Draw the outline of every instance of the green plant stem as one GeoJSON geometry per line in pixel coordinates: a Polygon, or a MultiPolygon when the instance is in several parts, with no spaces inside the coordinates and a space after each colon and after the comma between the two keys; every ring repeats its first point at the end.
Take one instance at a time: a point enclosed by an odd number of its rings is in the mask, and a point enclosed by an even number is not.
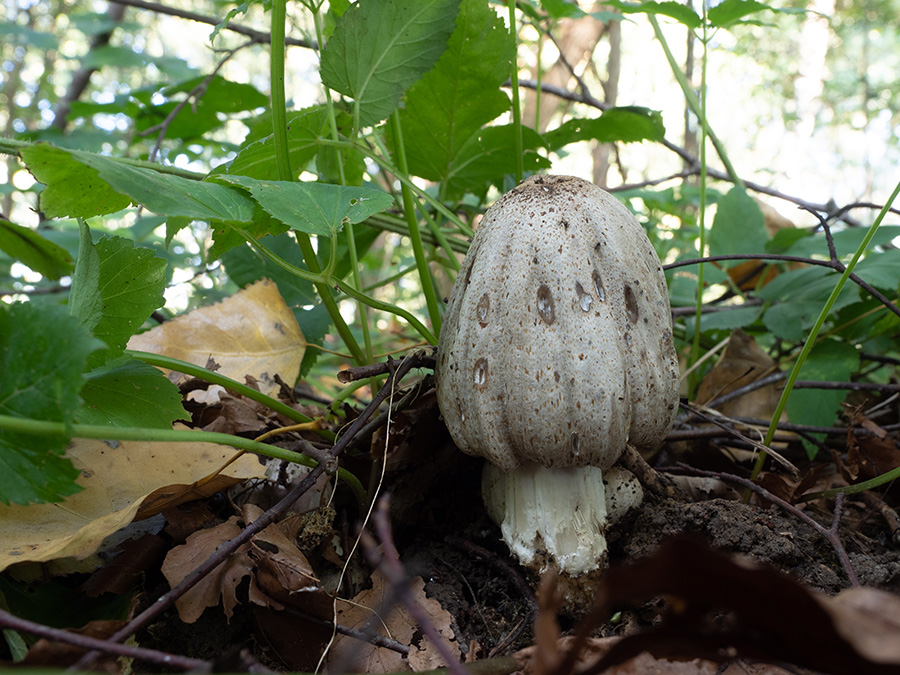
{"type": "Polygon", "coordinates": [[[286,15],[286,0],[273,0],[271,14],[270,73],[271,100],[276,168],[280,179],[286,181],[293,181],[294,177],[291,169],[288,149],[284,66],[285,48],[284,44],[286,15]]]}
{"type": "Polygon", "coordinates": [[[805,502],[816,499],[833,497],[839,494],[854,494],[866,491],[880,486],[900,478],[900,466],[890,471],[863,482],[838,488],[834,488],[805,494],[800,497],[798,501],[805,502]]]}
{"type": "MultiPolygon", "coordinates": [[[[129,427],[112,427],[100,425],[67,424],[60,422],[52,422],[5,415],[0,415],[0,428],[17,433],[124,441],[153,442],[210,443],[229,446],[242,450],[269,457],[293,462],[309,467],[315,467],[319,463],[310,457],[275,446],[228,434],[196,430],[160,429],[129,427]]],[[[367,504],[367,499],[365,490],[359,480],[346,469],[338,468],[338,476],[350,486],[360,504],[367,504]]]]}
{"type": "Polygon", "coordinates": [[[517,26],[515,8],[515,0],[507,0],[510,28],[514,46],[510,79],[511,83],[513,118],[515,146],[516,172],[516,185],[522,181],[524,173],[523,143],[521,113],[519,90],[517,53],[518,43],[517,26]]]}
{"type": "MultiPolygon", "coordinates": [[[[442,247],[449,258],[455,258],[452,252],[465,253],[468,249],[469,243],[460,239],[446,236],[431,219],[429,229],[422,232],[423,240],[432,245],[438,245],[442,247]],[[439,232],[440,240],[435,233],[436,228],[439,232]]],[[[375,214],[365,221],[371,226],[382,230],[404,235],[408,234],[405,222],[391,215],[385,214],[375,214]]],[[[458,262],[455,269],[459,268],[458,262]]]]}
{"type": "MultiPolygon", "coordinates": [[[[313,277],[320,283],[333,284],[339,290],[352,298],[363,302],[374,309],[394,314],[404,319],[431,344],[438,344],[434,334],[411,313],[403,308],[387,303],[376,300],[343,281],[330,277],[323,283],[321,274],[317,274],[313,277]]],[[[271,261],[283,269],[302,278],[310,278],[310,274],[285,260],[270,250],[248,233],[238,230],[250,244],[271,261]]]]}
{"type": "MultiPolygon", "coordinates": [[[[440,332],[441,318],[437,295],[431,274],[425,254],[414,202],[411,190],[406,183],[401,183],[401,192],[404,212],[422,287],[433,329],[436,334],[440,332]]],[[[399,116],[396,112],[391,115],[391,122],[395,145],[394,157],[400,171],[405,175],[409,175],[408,166],[403,139],[402,126],[399,116]]]]}
{"type": "MultiPolygon", "coordinates": [[[[880,225],[900,191],[900,182],[898,182],[887,201],[884,205],[851,259],[845,268],[841,276],[822,309],[804,344],[802,349],[787,379],[781,396],[775,410],[763,444],[769,447],[776,432],[778,423],[784,410],[795,383],[806,360],[815,343],[819,333],[833,306],[856,265],[875,235],[880,225]]],[[[751,475],[751,480],[755,480],[761,471],[767,455],[761,451],[751,475]]]]}
{"type": "MultiPolygon", "coordinates": [[[[361,288],[360,268],[355,236],[355,227],[353,223],[346,223],[344,231],[347,241],[350,264],[351,275],[354,287],[361,288]]],[[[373,349],[367,316],[366,305],[358,302],[357,308],[363,339],[366,362],[373,362],[373,349]]],[[[323,83],[330,134],[335,142],[340,140],[332,97],[330,88],[323,83]]],[[[308,6],[312,14],[320,53],[326,47],[322,17],[320,12],[321,4],[313,6],[308,6]]],[[[347,184],[342,153],[341,149],[336,149],[335,153],[339,176],[341,186],[347,184]]],[[[332,252],[336,251],[336,246],[332,243],[332,252]]]]}
{"type": "MultiPolygon", "coordinates": [[[[272,93],[273,136],[279,180],[294,181],[290,166],[288,150],[284,85],[284,26],[286,19],[286,0],[272,0],[272,15],[270,57],[270,73],[272,93]]],[[[321,281],[321,267],[309,235],[298,231],[293,231],[309,272],[319,277],[313,283],[337,331],[357,364],[362,365],[368,363],[366,356],[340,313],[339,307],[329,286],[321,281]]],[[[301,278],[310,278],[300,274],[301,278]]]]}
{"type": "MultiPolygon", "coordinates": [[[[700,198],[698,218],[699,232],[699,250],[701,259],[706,255],[706,224],[705,220],[707,207],[707,133],[708,125],[702,124],[700,128],[699,156],[700,162],[700,198]]],[[[694,324],[694,333],[691,347],[690,364],[694,365],[700,357],[701,320],[702,316],[705,265],[701,263],[698,267],[697,278],[697,287],[696,308],[694,324]]],[[[703,28],[704,29],[703,50],[701,61],[700,107],[698,117],[706,120],[707,88],[707,65],[708,61],[707,46],[707,22],[704,17],[703,28]]],[[[692,396],[698,388],[700,374],[698,370],[693,369],[688,384],[688,390],[692,396]]],[[[706,2],[703,6],[705,18],[706,2]]],[[[689,86],[685,76],[685,83],[689,86]]]]}
{"type": "MultiPolygon", "coordinates": [[[[282,402],[244,384],[208,369],[174,358],[148,352],[133,350],[125,350],[127,354],[148,364],[159,368],[163,368],[186,374],[204,381],[221,386],[228,390],[264,405],[270,409],[298,423],[308,423],[314,420],[306,416],[282,402]]],[[[333,432],[322,430],[318,433],[332,441],[335,437],[333,432]]]]}
{"type": "MultiPolygon", "coordinates": [[[[703,109],[697,97],[692,90],[683,71],[678,64],[668,44],[655,15],[648,13],[648,19],[653,29],[655,36],[662,48],[673,75],[681,88],[690,109],[697,117],[702,127],[712,143],[730,178],[734,184],[743,187],[743,182],[738,175],[728,156],[724,146],[715,134],[708,122],[703,109]]],[[[706,47],[706,34],[707,22],[704,18],[704,55],[706,47]]]]}

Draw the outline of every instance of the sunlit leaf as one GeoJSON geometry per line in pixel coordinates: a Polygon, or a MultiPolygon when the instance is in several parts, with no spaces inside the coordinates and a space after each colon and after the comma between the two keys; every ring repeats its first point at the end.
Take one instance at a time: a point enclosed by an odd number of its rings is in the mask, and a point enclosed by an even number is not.
{"type": "Polygon", "coordinates": [[[332,89],[352,98],[357,106],[360,126],[370,126],[388,117],[397,107],[405,90],[433,66],[445,50],[459,7],[459,0],[362,0],[349,8],[342,16],[322,55],[320,72],[323,83],[332,89]]]}

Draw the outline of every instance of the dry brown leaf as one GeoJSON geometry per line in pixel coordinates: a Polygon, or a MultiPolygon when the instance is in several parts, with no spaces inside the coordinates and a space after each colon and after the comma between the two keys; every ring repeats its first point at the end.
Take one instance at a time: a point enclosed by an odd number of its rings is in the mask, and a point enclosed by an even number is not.
{"type": "MultiPolygon", "coordinates": [[[[250,576],[248,595],[251,604],[281,611],[287,603],[306,610],[311,614],[321,614],[321,608],[330,606],[327,595],[319,587],[308,560],[274,523],[255,536],[177,601],[175,605],[183,622],[194,623],[206,608],[217,606],[221,599],[227,619],[232,618],[237,603],[236,590],[244,577],[250,576]]],[[[257,505],[245,504],[240,518],[234,516],[221,525],[192,533],[183,545],[172,548],[162,566],[162,572],[172,588],[212,555],[221,544],[237,536],[242,529],[240,522],[250,524],[264,512],[257,505]]]]}
{"type": "Polygon", "coordinates": [[[75,439],[65,454],[82,473],[77,482],[84,489],[59,504],[0,505],[0,570],[20,562],[43,562],[68,557],[84,559],[96,552],[104,538],[126,526],[137,518],[152,515],[163,507],[206,496],[245,479],[265,477],[265,468],[253,454],[241,457],[214,480],[203,482],[206,477],[220,469],[235,453],[234,448],[208,443],[188,443],[110,442],[86,439],[75,439]]]}
{"type": "MultiPolygon", "coordinates": [[[[434,645],[417,631],[415,621],[404,607],[395,604],[386,615],[378,617],[375,633],[388,637],[410,647],[408,659],[394,651],[341,635],[336,637],[328,658],[333,663],[347,658],[351,659],[352,669],[372,675],[412,670],[416,671],[429,670],[445,666],[434,645]],[[419,640],[412,644],[417,635],[419,640]]],[[[390,594],[389,584],[379,572],[372,575],[373,587],[360,593],[348,602],[339,602],[337,622],[352,628],[363,629],[390,594]]],[[[460,653],[451,627],[452,617],[437,601],[426,597],[424,590],[424,580],[420,577],[415,577],[410,588],[415,597],[416,604],[426,612],[431,623],[444,639],[444,644],[456,657],[460,653]]]]}
{"type": "Polygon", "coordinates": [[[307,344],[293,314],[281,297],[274,283],[265,279],[251,285],[220,303],[194,310],[147,332],[132,337],[128,344],[129,349],[142,350],[175,358],[206,367],[211,356],[219,367],[216,372],[242,382],[248,374],[258,380],[260,390],[269,395],[277,395],[279,387],[274,378],[277,373],[286,383],[296,380],[307,344]]]}

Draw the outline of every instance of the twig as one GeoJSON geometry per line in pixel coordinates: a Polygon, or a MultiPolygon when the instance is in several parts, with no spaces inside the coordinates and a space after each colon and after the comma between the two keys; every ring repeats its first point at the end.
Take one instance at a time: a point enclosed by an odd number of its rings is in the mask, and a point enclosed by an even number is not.
{"type": "MultiPolygon", "coordinates": [[[[167,6],[162,4],[143,0],[113,0],[118,4],[143,9],[157,13],[173,16],[214,26],[221,24],[221,19],[204,15],[198,13],[167,6]]],[[[249,37],[259,43],[268,43],[271,38],[268,32],[260,31],[232,22],[225,23],[225,29],[249,37]]],[[[317,49],[317,42],[287,37],[284,41],[286,45],[317,49]]]]}
{"type": "Polygon", "coordinates": [[[839,537],[839,527],[843,506],[844,495],[839,493],[836,497],[832,523],[830,528],[824,527],[804,512],[788,502],[775,495],[751,480],[729,473],[709,471],[698,469],[684,465],[679,465],[679,469],[692,475],[714,478],[734,483],[756,493],[811,526],[825,538],[832,546],[842,567],[847,575],[851,585],[855,587],[860,586],[857,576],[846,551],[839,537]]]}
{"type": "Polygon", "coordinates": [[[212,669],[212,662],[167,653],[156,650],[129,645],[114,644],[107,641],[61,629],[50,627],[17,617],[4,610],[0,610],[0,625],[10,629],[32,634],[51,641],[65,643],[88,650],[96,650],[140,660],[155,664],[201,673],[209,673],[212,669]]]}
{"type": "Polygon", "coordinates": [[[331,621],[314,616],[291,607],[287,607],[286,611],[291,614],[296,616],[307,622],[329,629],[335,628],[336,632],[358,640],[370,643],[376,646],[385,648],[404,655],[409,654],[410,647],[386,636],[375,633],[370,635],[364,631],[339,624],[335,624],[331,621]]]}
{"type": "MultiPolygon", "coordinates": [[[[346,384],[371,377],[385,374],[390,372],[396,367],[396,363],[392,358],[388,357],[386,361],[346,369],[342,370],[337,373],[337,379],[342,383],[346,384]]],[[[405,360],[412,361],[412,368],[425,368],[434,369],[435,363],[435,358],[430,351],[419,351],[408,356],[405,360]]]]}

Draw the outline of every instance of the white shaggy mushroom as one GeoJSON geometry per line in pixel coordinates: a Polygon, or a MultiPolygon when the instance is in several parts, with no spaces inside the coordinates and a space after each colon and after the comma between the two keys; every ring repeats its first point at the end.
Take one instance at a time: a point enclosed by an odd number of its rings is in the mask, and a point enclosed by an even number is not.
{"type": "Polygon", "coordinates": [[[639,223],[619,201],[589,182],[570,176],[535,176],[501,197],[485,214],[461,268],[449,302],[439,341],[436,373],[438,404],[453,439],[462,451],[488,459],[482,488],[489,514],[500,525],[504,540],[523,565],[539,571],[552,568],[573,579],[604,566],[607,555],[605,534],[610,524],[642,500],[640,485],[627,470],[612,467],[629,443],[640,449],[656,447],[664,440],[677,409],[678,365],[673,343],[667,287],[659,260],[639,223]]]}

